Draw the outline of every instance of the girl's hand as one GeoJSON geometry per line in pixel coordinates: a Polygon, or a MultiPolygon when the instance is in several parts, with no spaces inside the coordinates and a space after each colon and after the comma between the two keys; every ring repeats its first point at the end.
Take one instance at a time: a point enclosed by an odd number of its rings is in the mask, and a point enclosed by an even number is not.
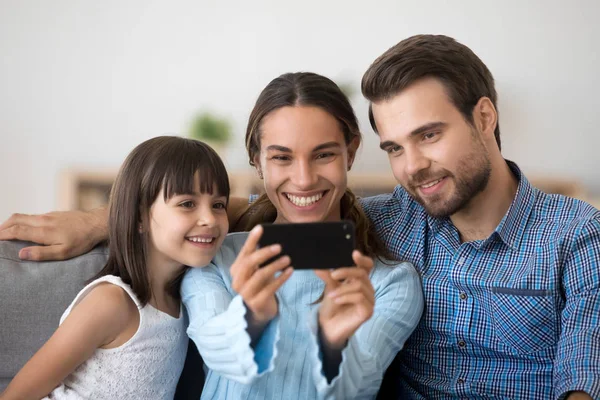
{"type": "Polygon", "coordinates": [[[259,266],[281,252],[281,245],[275,245],[257,249],[258,240],[262,234],[262,226],[257,226],[250,233],[246,241],[230,270],[232,277],[232,288],[241,295],[250,314],[249,322],[253,325],[264,326],[278,314],[278,306],[275,293],[292,274],[293,269],[290,265],[290,258],[286,256],[280,257],[264,267],[259,266]],[[275,275],[280,272],[279,276],[275,275]]]}
{"type": "Polygon", "coordinates": [[[375,303],[375,291],[371,283],[369,276],[374,264],[373,260],[369,257],[363,255],[356,249],[351,255],[357,267],[350,267],[340,268],[333,271],[318,270],[314,273],[326,283],[323,301],[319,310],[319,322],[321,338],[323,344],[333,350],[340,350],[344,348],[348,340],[360,326],[372,316],[375,303]]]}

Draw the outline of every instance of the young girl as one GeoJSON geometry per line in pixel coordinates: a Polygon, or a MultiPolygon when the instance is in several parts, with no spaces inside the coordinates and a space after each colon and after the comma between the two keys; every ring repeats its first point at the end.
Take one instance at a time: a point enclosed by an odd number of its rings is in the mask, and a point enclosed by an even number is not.
{"type": "Polygon", "coordinates": [[[310,73],[284,74],[271,82],[260,95],[250,116],[246,136],[246,144],[251,162],[264,182],[266,194],[259,198],[242,217],[236,228],[252,232],[229,235],[212,263],[205,268],[187,271],[182,284],[182,298],[190,317],[188,334],[195,342],[208,368],[202,399],[333,399],[374,398],[377,394],[384,372],[418,323],[424,306],[419,277],[411,263],[385,262],[387,253],[347,185],[347,172],[351,167],[361,139],[356,117],[348,100],[335,83],[324,77],[310,73]],[[258,222],[300,222],[337,221],[347,218],[355,223],[358,241],[353,257],[356,267],[342,268],[332,271],[293,271],[293,260],[283,256],[263,268],[258,267],[282,250],[278,245],[257,249],[261,228],[251,228],[258,222]]]}
{"type": "Polygon", "coordinates": [[[185,331],[187,324],[180,302],[179,287],[186,266],[204,266],[212,259],[228,232],[227,208],[229,192],[228,177],[222,161],[210,147],[198,141],[177,137],[156,137],[136,147],[125,160],[112,189],[109,210],[109,259],[103,270],[78,295],[62,316],[59,328],[42,348],[29,360],[0,397],[4,399],[83,399],[172,399],[183,366],[188,340],[185,331]]]}

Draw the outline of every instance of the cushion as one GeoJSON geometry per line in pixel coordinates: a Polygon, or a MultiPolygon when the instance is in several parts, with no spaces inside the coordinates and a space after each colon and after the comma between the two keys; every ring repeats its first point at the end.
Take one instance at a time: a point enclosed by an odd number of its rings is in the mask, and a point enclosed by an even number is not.
{"type": "Polygon", "coordinates": [[[108,257],[107,247],[100,246],[83,255],[65,261],[43,262],[23,261],[18,258],[18,253],[21,248],[32,245],[30,243],[15,241],[0,241],[0,393],[4,389],[26,362],[49,338],[57,328],[62,314],[85,284],[91,278],[105,265],[108,257]]]}

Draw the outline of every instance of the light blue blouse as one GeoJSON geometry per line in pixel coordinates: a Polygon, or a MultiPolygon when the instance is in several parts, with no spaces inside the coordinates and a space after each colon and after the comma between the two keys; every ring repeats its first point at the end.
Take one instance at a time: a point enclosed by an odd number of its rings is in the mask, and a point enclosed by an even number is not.
{"type": "Polygon", "coordinates": [[[418,323],[423,309],[423,298],[420,279],[412,264],[404,262],[392,265],[377,262],[371,274],[376,299],[374,315],[356,331],[343,351],[338,375],[329,384],[324,374],[317,334],[317,320],[319,304],[313,304],[324,291],[324,283],[311,271],[296,271],[278,291],[279,315],[267,325],[255,348],[251,347],[245,317],[246,309],[241,297],[231,287],[231,277],[229,270],[247,237],[247,233],[236,233],[228,235],[213,262],[206,267],[190,269],[182,282],[182,299],[189,315],[190,323],[187,333],[194,341],[208,368],[202,399],[335,399],[374,398],[377,394],[384,372],[418,323]]]}

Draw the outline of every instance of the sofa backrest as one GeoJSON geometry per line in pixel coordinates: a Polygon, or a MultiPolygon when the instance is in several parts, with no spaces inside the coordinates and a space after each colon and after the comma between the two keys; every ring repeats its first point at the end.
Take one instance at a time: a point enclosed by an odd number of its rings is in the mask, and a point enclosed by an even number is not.
{"type": "Polygon", "coordinates": [[[23,261],[18,258],[19,249],[32,244],[18,241],[0,241],[0,393],[4,389],[26,362],[49,338],[57,328],[61,316],[78,292],[85,286],[85,282],[94,276],[105,264],[108,257],[107,247],[97,247],[85,254],[69,260],[54,262],[41,262],[23,261]]]}

